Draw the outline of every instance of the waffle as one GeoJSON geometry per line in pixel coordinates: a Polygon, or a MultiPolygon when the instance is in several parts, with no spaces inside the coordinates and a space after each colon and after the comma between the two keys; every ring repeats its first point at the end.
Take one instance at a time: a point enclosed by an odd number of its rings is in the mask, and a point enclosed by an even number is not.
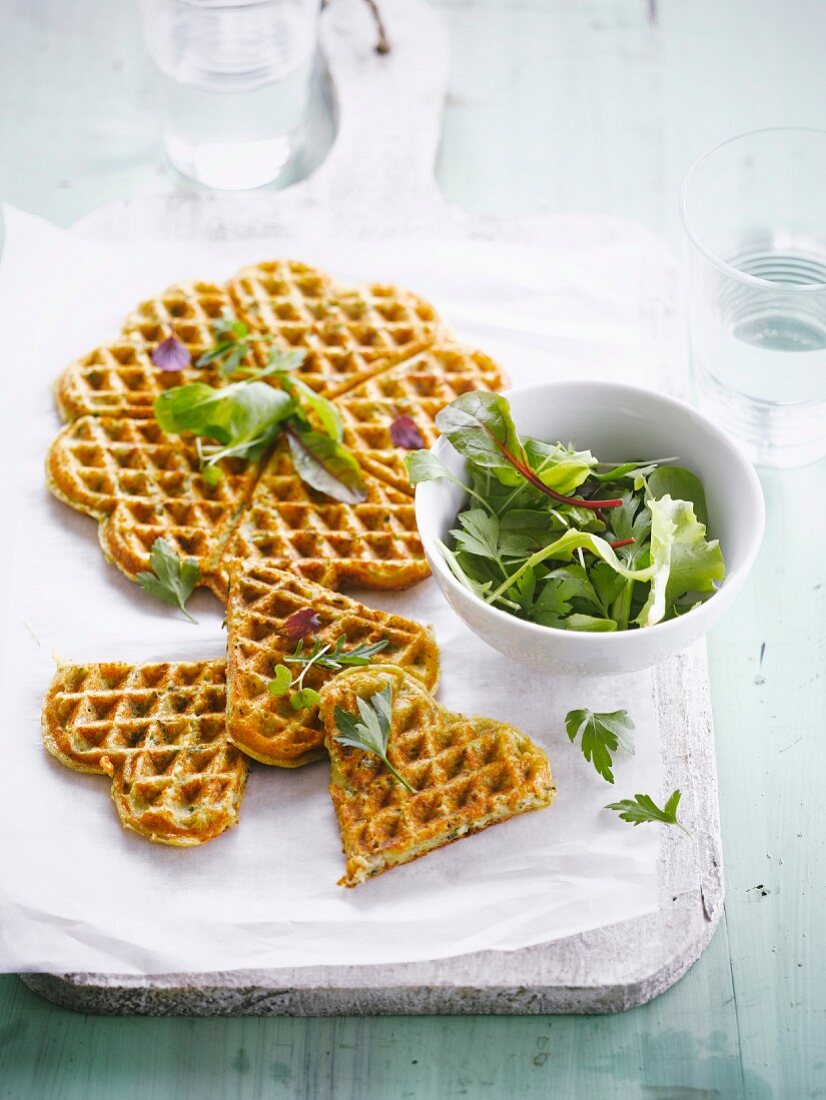
{"type": "Polygon", "coordinates": [[[500,390],[509,382],[499,367],[485,354],[451,342],[441,342],[403,363],[374,376],[346,394],[337,402],[345,428],[344,443],[355,454],[363,469],[374,474],[402,492],[413,494],[403,460],[408,451],[394,443],[391,434],[391,426],[398,417],[410,417],[420,433],[423,447],[430,448],[438,437],[434,420],[439,411],[461,394],[477,389],[500,390]]]}
{"type": "MultiPolygon", "coordinates": [[[[276,698],[266,689],[277,664],[294,652],[297,644],[283,633],[284,621],[296,611],[311,607],[321,622],[304,648],[317,639],[322,645],[332,645],[343,635],[347,649],[384,640],[389,644],[376,659],[403,667],[431,690],[438,680],[439,653],[430,631],[421,624],[365,606],[305,580],[291,572],[258,567],[232,578],[226,617],[228,632],[227,729],[231,740],[248,755],[266,764],[295,768],[323,756],[324,730],[315,707],[294,711],[287,696],[276,698]]],[[[318,691],[335,673],[313,665],[304,679],[304,686],[318,691]]],[[[298,666],[288,666],[297,674],[298,666]]]]}
{"type": "Polygon", "coordinates": [[[414,355],[430,343],[441,331],[441,323],[432,306],[414,294],[380,283],[346,288],[318,270],[295,261],[277,260],[244,268],[227,284],[236,315],[248,324],[251,331],[275,337],[272,344],[258,348],[262,363],[270,345],[286,350],[301,348],[307,355],[297,373],[309,386],[329,397],[344,392],[384,367],[414,355]]]}
{"type": "Polygon", "coordinates": [[[220,463],[224,476],[212,487],[202,477],[197,451],[193,443],[166,435],[154,420],[85,416],[67,425],[51,445],[47,457],[47,486],[57,497],[74,508],[101,520],[100,538],[106,557],[131,577],[149,567],[149,552],[155,539],[162,536],[172,542],[181,556],[196,558],[204,578],[215,568],[240,510],[250,494],[258,472],[257,466],[234,458],[220,463]]]}
{"type": "Polygon", "coordinates": [[[227,740],[225,724],[225,660],[200,662],[136,666],[120,663],[65,665],[58,670],[45,699],[43,713],[43,738],[46,749],[66,766],[80,772],[110,775],[112,782],[112,797],[123,825],[159,843],[185,847],[206,842],[236,823],[248,771],[244,756],[227,740]]]}
{"type": "Polygon", "coordinates": [[[230,542],[213,590],[223,597],[229,573],[246,563],[294,570],[303,577],[331,589],[349,585],[380,589],[399,589],[408,587],[430,575],[417,529],[412,498],[377,479],[366,474],[367,500],[355,505],[339,503],[309,487],[296,474],[287,444],[281,441],[271,455],[255,487],[248,510],[244,512],[230,542]]]}
{"type": "Polygon", "coordinates": [[[322,690],[320,712],[326,731],[326,743],[331,759],[331,794],[341,833],[347,869],[339,884],[351,887],[400,864],[419,858],[436,848],[524,812],[549,806],[555,793],[548,761],[543,751],[517,729],[494,720],[450,713],[436,703],[419,681],[393,665],[376,664],[365,668],[348,670],[328,682],[322,690]],[[392,728],[387,749],[391,763],[418,793],[411,795],[376,756],[336,742],[335,706],[356,713],[356,697],[368,698],[389,684],[393,687],[392,728]]]}
{"type": "Polygon", "coordinates": [[[179,371],[161,371],[153,364],[150,355],[151,350],[127,337],[116,342],[99,347],[70,365],[59,378],[55,386],[55,397],[62,420],[70,421],[87,414],[113,417],[152,418],[154,401],[165,389],[198,381],[218,388],[226,382],[219,369],[211,368],[197,369],[192,367],[179,371]]]}
{"type": "Polygon", "coordinates": [[[232,304],[225,287],[205,282],[184,282],[172,286],[155,298],[144,301],[125,319],[122,331],[124,335],[140,346],[151,349],[173,333],[189,349],[193,361],[216,343],[212,325],[226,311],[232,312],[232,304]]]}
{"type": "Polygon", "coordinates": [[[67,368],[55,386],[58,408],[69,424],[53,442],[47,458],[47,486],[65,503],[98,519],[103,552],[131,578],[149,567],[149,552],[156,538],[166,538],[180,555],[197,559],[203,583],[225,600],[230,570],[247,561],[296,570],[305,578],[335,589],[350,584],[382,589],[406,588],[429,575],[416,526],[402,447],[393,443],[391,428],[399,417],[411,417],[426,446],[436,440],[435,415],[458,394],[477,387],[500,388],[506,380],[491,359],[452,342],[431,306],[414,295],[380,283],[348,288],[315,268],[295,261],[278,260],[245,268],[224,287],[206,283],[182,283],[141,304],[127,319],[120,340],[96,349],[67,368]],[[343,505],[305,486],[295,473],[288,449],[280,444],[262,466],[231,460],[222,464],[225,477],[214,486],[205,484],[193,438],[165,435],[153,418],[156,396],[170,387],[198,380],[217,387],[227,383],[217,366],[164,373],[151,362],[151,350],[173,330],[196,357],[215,343],[214,323],[227,309],[248,324],[252,332],[273,338],[253,346],[258,362],[264,362],[271,347],[300,347],[309,353],[297,372],[311,387],[337,399],[345,427],[345,442],[362,465],[369,494],[363,504],[343,505]]]}

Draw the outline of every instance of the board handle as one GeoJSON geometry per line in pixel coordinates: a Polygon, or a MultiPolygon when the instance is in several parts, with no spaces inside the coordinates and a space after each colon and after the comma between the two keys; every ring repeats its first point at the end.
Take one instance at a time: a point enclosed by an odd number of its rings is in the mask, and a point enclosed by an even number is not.
{"type": "Polygon", "coordinates": [[[433,176],[449,70],[449,44],[446,28],[437,13],[423,0],[378,0],[392,50],[387,54],[376,53],[377,30],[365,0],[331,0],[321,18],[320,41],[330,76],[337,123],[337,135],[325,161],[303,185],[315,200],[331,210],[346,210],[348,219],[369,225],[369,210],[380,211],[385,222],[390,207],[403,219],[413,216],[414,222],[432,220],[433,208],[448,205],[433,176]]]}

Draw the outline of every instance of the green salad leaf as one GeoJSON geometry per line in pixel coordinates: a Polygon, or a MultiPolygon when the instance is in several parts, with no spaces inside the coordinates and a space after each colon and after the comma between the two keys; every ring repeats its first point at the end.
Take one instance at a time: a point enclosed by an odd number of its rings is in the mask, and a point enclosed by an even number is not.
{"type": "Polygon", "coordinates": [[[708,594],[715,592],[715,582],[724,578],[725,568],[718,540],[710,542],[705,540],[706,528],[697,520],[691,503],[682,500],[674,501],[667,495],[662,498],[648,500],[648,507],[652,515],[651,542],[652,575],[650,593],[636,620],[643,626],[651,626],[663,620],[677,599],[689,593],[708,594]]]}
{"type": "Polygon", "coordinates": [[[477,467],[491,470],[504,485],[519,485],[521,477],[512,460],[525,464],[525,453],[511,416],[508,402],[500,395],[483,391],[472,391],[461,396],[436,415],[436,428],[448,438],[455,449],[477,467]]]}
{"type": "Polygon", "coordinates": [[[458,514],[447,545],[438,543],[449,568],[460,583],[486,602],[526,620],[557,629],[599,632],[646,628],[683,614],[713,594],[726,573],[719,542],[707,539],[707,507],[703,485],[694,473],[673,464],[674,458],[601,463],[591,451],[519,436],[506,399],[494,393],[464,393],[437,415],[437,426],[466,461],[465,485],[431,453],[420,450],[407,456],[406,463],[412,485],[442,479],[459,486],[470,498],[458,514]]]}
{"type": "Polygon", "coordinates": [[[290,426],[287,430],[287,437],[295,468],[302,480],[318,491],[344,503],[357,504],[367,499],[367,488],[357,461],[350,452],[334,439],[320,432],[290,426]]]}
{"type": "Polygon", "coordinates": [[[304,359],[304,352],[272,352],[265,368],[245,372],[243,377],[227,385],[214,387],[198,382],[164,391],[155,401],[154,410],[156,420],[168,434],[194,433],[207,484],[215,486],[224,474],[217,464],[228,457],[257,462],[285,432],[297,474],[309,485],[338,501],[353,504],[366,500],[367,491],[357,460],[342,444],[343,426],[339,409],[292,374],[304,359]]]}

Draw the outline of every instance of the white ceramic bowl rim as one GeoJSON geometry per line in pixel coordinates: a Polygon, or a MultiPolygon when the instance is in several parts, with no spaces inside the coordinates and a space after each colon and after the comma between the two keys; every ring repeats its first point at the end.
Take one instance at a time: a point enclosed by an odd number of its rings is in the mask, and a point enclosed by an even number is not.
{"type": "MultiPolygon", "coordinates": [[[[717,591],[705,601],[685,614],[700,617],[708,605],[726,591],[733,597],[747,576],[760,549],[765,521],[765,505],[760,481],[750,462],[738,446],[707,416],[676,398],[630,384],[587,380],[579,381],[570,380],[535,384],[504,390],[501,395],[507,399],[513,394],[523,395],[548,390],[587,386],[601,392],[618,391],[631,398],[638,396],[648,401],[654,400],[679,411],[698,428],[714,436],[725,448],[740,467],[751,490],[753,501],[758,513],[753,536],[743,561],[732,571],[726,561],[726,576],[717,591]]],[[[622,645],[641,630],[647,635],[655,631],[662,638],[680,629],[683,616],[643,628],[602,632],[574,631],[538,624],[522,619],[484,601],[455,577],[439,549],[434,547],[430,557],[431,567],[437,569],[450,585],[498,619],[511,625],[517,623],[528,634],[535,634],[539,637],[557,636],[599,639],[601,645],[622,645]]],[[[445,436],[441,437],[431,449],[437,458],[449,449],[457,453],[445,436]]],[[[416,506],[418,511],[420,498],[417,490],[416,506]]]]}

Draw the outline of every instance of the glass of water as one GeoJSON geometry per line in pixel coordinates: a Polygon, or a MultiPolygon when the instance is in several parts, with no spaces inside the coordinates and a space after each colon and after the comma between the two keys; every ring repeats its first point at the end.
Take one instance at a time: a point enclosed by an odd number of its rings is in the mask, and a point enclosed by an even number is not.
{"type": "Polygon", "coordinates": [[[260,186],[281,177],[302,144],[307,104],[316,48],[318,0],[141,0],[142,22],[147,49],[157,71],[157,91],[164,144],[172,164],[186,176],[211,187],[236,190],[260,186]]]}
{"type": "Polygon", "coordinates": [[[826,455],[826,132],[808,129],[780,128],[752,132],[725,142],[702,157],[688,173],[682,188],[681,213],[687,237],[689,330],[697,403],[744,443],[756,465],[787,467],[809,463],[826,455]]]}

